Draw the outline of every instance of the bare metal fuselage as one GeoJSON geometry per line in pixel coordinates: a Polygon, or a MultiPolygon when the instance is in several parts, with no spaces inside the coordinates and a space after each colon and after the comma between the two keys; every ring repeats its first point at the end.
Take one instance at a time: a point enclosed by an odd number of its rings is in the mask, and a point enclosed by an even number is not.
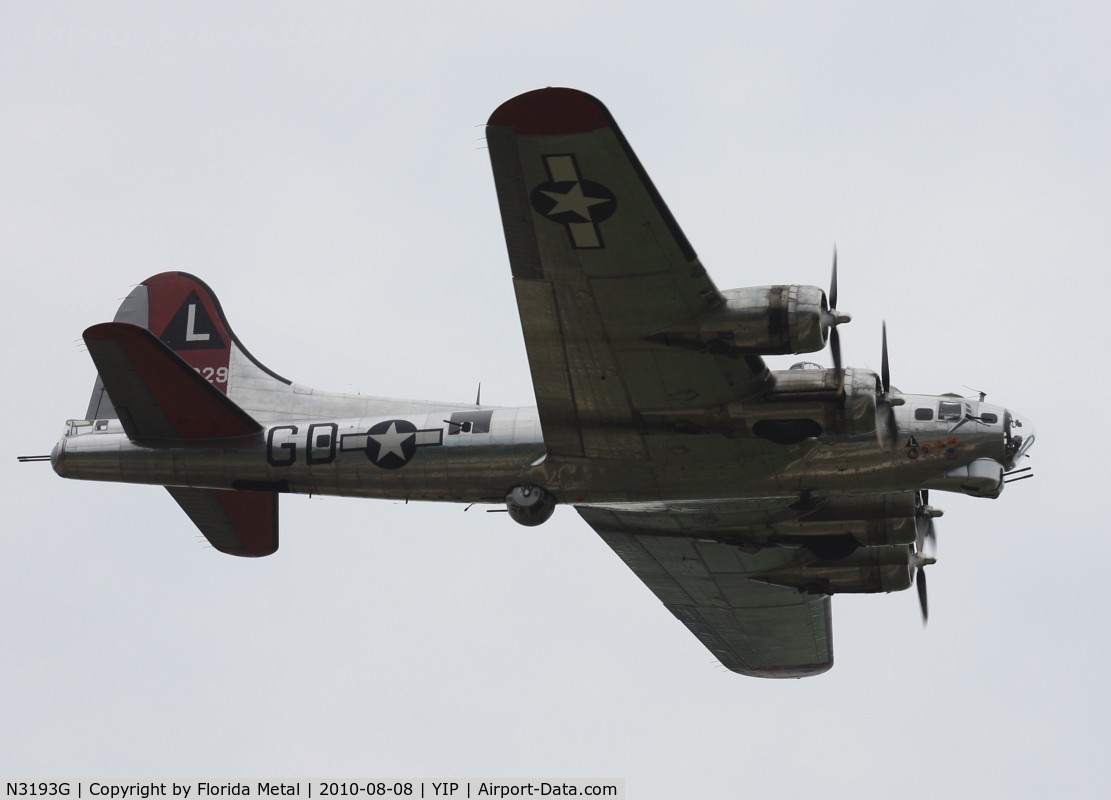
{"type": "MultiPolygon", "coordinates": [[[[727,433],[662,429],[644,438],[651,443],[650,457],[636,462],[548,457],[535,408],[446,407],[434,410],[399,405],[394,413],[371,417],[291,420],[246,437],[151,446],[129,440],[117,419],[71,426],[51,453],[56,473],[69,478],[201,488],[277,490],[290,493],[471,503],[502,503],[511,487],[523,484],[545,486],[562,503],[593,504],[693,501],[727,498],[796,496],[806,491],[836,494],[895,492],[922,487],[960,491],[967,483],[969,465],[982,461],[1013,467],[1006,453],[1005,409],[975,403],[974,417],[992,419],[957,426],[957,421],[915,419],[915,410],[937,406],[936,396],[904,395],[906,403],[896,410],[900,447],[880,448],[873,432],[805,439],[790,445],[755,437],[730,437],[727,433]]],[[[1001,480],[976,493],[995,497],[1003,486],[1001,480]]],[[[765,416],[778,412],[778,407],[768,407],[765,416]]]]}

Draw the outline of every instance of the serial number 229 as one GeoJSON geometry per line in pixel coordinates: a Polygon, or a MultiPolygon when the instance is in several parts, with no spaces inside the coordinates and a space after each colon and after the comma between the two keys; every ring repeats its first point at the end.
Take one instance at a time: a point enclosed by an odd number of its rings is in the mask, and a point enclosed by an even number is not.
{"type": "Polygon", "coordinates": [[[228,379],[228,367],[222,366],[217,368],[211,367],[195,367],[194,369],[204,378],[211,383],[226,383],[228,379]]]}

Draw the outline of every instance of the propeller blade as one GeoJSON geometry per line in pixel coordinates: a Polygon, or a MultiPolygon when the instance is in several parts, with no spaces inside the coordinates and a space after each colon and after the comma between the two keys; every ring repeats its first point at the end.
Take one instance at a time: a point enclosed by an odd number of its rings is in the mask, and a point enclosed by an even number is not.
{"type": "Polygon", "coordinates": [[[881,398],[876,403],[876,430],[877,442],[882,449],[888,449],[896,443],[897,427],[894,412],[890,404],[881,398]]]}
{"type": "Polygon", "coordinates": [[[915,522],[916,538],[913,551],[914,575],[924,626],[928,624],[928,606],[925,567],[936,563],[936,538],[934,518],[942,512],[929,506],[929,491],[924,489],[917,492],[917,503],[915,513],[915,522]]]}
{"type": "Polygon", "coordinates": [[[924,569],[918,566],[916,578],[917,590],[922,616],[924,627],[928,622],[928,609],[927,588],[924,569]]]}
{"type": "Polygon", "coordinates": [[[915,516],[916,540],[916,549],[920,552],[927,535],[927,530],[931,520],[924,514],[918,511],[915,516]]]}
{"type": "Polygon", "coordinates": [[[927,550],[931,553],[936,553],[936,532],[933,518],[941,514],[940,510],[929,507],[927,490],[920,490],[918,494],[918,503],[915,516],[916,540],[915,544],[916,554],[916,560],[920,566],[924,563],[932,563],[936,562],[936,557],[927,555],[927,550]]]}
{"type": "Polygon", "coordinates": [[[884,394],[890,393],[890,375],[886,327],[886,323],[884,320],[882,330],[882,347],[881,370],[881,383],[884,394]]]}
{"type": "Polygon", "coordinates": [[[828,330],[828,335],[838,388],[837,391],[840,396],[844,390],[844,373],[841,356],[840,339],[837,326],[851,320],[851,316],[837,310],[838,294],[837,264],[838,260],[836,244],[834,246],[830,283],[830,287],[826,297],[828,308],[823,311],[823,322],[828,330]]]}

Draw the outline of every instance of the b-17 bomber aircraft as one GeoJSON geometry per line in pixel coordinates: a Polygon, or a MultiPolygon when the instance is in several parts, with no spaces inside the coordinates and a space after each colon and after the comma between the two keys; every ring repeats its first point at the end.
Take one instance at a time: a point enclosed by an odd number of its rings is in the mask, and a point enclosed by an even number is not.
{"type": "Polygon", "coordinates": [[[264,366],[238,341],[210,287],[190,274],[169,271],[147,279],[124,300],[113,322],[94,325],[83,336],[99,374],[85,418],[72,421],[48,458],[58,474],[67,478],[163,485],[217,551],[263,557],[278,548],[278,496],[289,493],[504,505],[513,520],[527,526],[542,524],[559,504],[572,506],[678,619],[730,670],[755,677],[804,677],[832,667],[831,594],[894,592],[916,584],[926,614],[924,566],[932,564],[934,509],[928,492],[945,491],[996,499],[1007,482],[1030,476],[1021,462],[1034,440],[1032,425],[1012,410],[963,397],[904,394],[891,386],[885,332],[880,373],[842,366],[837,326],[849,318],[837,309],[836,254],[829,294],[815,286],[786,285],[717,289],[610,114],[598,100],[577,90],[550,88],[519,95],[500,106],[488,120],[487,138],[537,406],[524,409],[327,393],[292,383],[264,366]],[[833,368],[805,364],[770,371],[762,356],[820,351],[830,343],[833,368]]]}

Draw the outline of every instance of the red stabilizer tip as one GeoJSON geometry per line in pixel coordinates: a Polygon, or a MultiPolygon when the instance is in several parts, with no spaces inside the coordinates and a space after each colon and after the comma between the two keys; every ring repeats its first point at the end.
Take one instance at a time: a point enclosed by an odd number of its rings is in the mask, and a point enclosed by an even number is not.
{"type": "Polygon", "coordinates": [[[606,107],[594,97],[581,91],[565,88],[546,88],[529,92],[510,99],[497,108],[490,117],[488,126],[511,126],[518,135],[553,135],[583,133],[614,125],[606,107]]]}

